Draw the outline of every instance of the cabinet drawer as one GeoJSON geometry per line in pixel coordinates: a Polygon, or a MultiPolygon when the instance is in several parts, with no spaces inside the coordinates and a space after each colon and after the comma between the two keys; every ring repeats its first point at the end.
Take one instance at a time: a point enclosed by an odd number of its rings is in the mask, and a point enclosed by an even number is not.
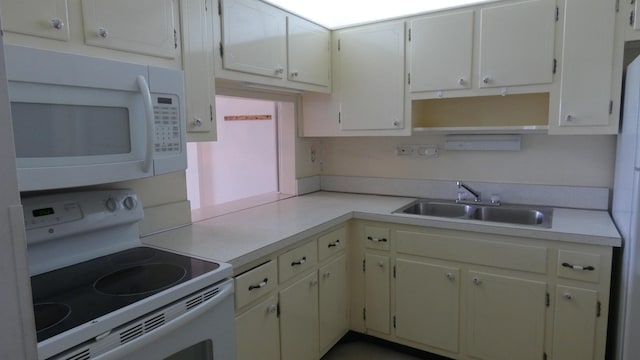
{"type": "Polygon", "coordinates": [[[544,247],[474,239],[434,233],[430,234],[405,231],[397,231],[397,249],[398,253],[423,256],[427,257],[502,268],[532,272],[542,274],[546,273],[547,259],[547,249],[544,247]]]}
{"type": "Polygon", "coordinates": [[[269,261],[269,262],[259,266],[240,275],[235,278],[235,292],[236,308],[239,309],[275,289],[277,285],[277,267],[275,261],[269,261]]]}
{"type": "Polygon", "coordinates": [[[601,255],[599,254],[562,250],[559,250],[558,256],[557,273],[558,277],[578,280],[596,283],[599,282],[601,262],[601,255]]]}
{"type": "Polygon", "coordinates": [[[316,242],[312,241],[287,252],[278,257],[279,269],[279,281],[282,283],[295,276],[313,268],[314,268],[317,263],[317,249],[316,242]]]}
{"type": "Polygon", "coordinates": [[[318,238],[318,252],[319,262],[331,256],[332,255],[341,251],[345,248],[346,242],[346,230],[343,226],[342,228],[338,229],[318,238]]]}
{"type": "Polygon", "coordinates": [[[366,248],[382,250],[389,250],[390,236],[390,232],[388,228],[375,227],[371,226],[365,226],[364,235],[365,246],[366,248]]]}

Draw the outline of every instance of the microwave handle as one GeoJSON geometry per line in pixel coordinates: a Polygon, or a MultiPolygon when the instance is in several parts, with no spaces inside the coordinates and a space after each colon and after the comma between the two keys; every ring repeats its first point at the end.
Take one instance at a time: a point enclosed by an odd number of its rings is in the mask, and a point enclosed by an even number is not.
{"type": "Polygon", "coordinates": [[[144,161],[141,169],[147,174],[151,168],[154,140],[154,114],[152,101],[149,87],[145,78],[141,74],[137,78],[137,83],[141,94],[143,98],[143,103],[145,111],[146,125],[146,152],[144,161]]]}

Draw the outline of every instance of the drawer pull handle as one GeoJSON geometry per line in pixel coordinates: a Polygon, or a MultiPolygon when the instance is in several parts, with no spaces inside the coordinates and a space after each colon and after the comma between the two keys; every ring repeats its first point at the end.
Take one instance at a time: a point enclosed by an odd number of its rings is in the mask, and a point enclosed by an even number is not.
{"type": "Polygon", "coordinates": [[[293,261],[291,264],[292,267],[299,265],[301,265],[305,263],[306,261],[306,257],[302,257],[301,259],[297,261],[293,261]]]}
{"type": "Polygon", "coordinates": [[[268,278],[264,278],[264,280],[258,284],[256,285],[250,285],[248,288],[249,291],[256,290],[254,289],[259,289],[267,285],[268,281],[268,278]]]}
{"type": "Polygon", "coordinates": [[[387,239],[385,238],[378,238],[370,236],[368,236],[367,239],[374,242],[387,242],[387,239]]]}
{"type": "Polygon", "coordinates": [[[336,241],[328,244],[328,248],[330,248],[335,247],[339,245],[340,241],[338,238],[336,241]]]}
{"type": "Polygon", "coordinates": [[[575,270],[586,271],[593,271],[596,269],[592,266],[585,266],[570,264],[566,262],[562,263],[562,266],[565,267],[575,270]]]}

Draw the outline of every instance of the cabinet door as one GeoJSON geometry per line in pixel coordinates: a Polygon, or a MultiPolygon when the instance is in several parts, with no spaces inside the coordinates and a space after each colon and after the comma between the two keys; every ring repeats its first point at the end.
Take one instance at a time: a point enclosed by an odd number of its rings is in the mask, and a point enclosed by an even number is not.
{"type": "Polygon", "coordinates": [[[386,334],[390,334],[390,260],[388,256],[382,256],[370,254],[366,254],[365,259],[365,325],[367,329],[386,334]]]}
{"type": "Polygon", "coordinates": [[[213,141],[217,140],[215,121],[215,91],[213,63],[212,18],[213,8],[210,0],[201,1],[181,0],[180,7],[183,41],[182,58],[185,80],[185,94],[187,118],[186,123],[189,141],[213,141]],[[192,133],[203,133],[197,136],[192,133]]]}
{"type": "Polygon", "coordinates": [[[564,22],[564,35],[562,51],[561,68],[560,118],[557,124],[562,127],[600,127],[601,131],[613,134],[617,133],[618,116],[610,113],[614,48],[615,16],[615,0],[566,0],[563,14],[564,22]]]}
{"type": "Polygon", "coordinates": [[[82,10],[84,26],[85,43],[89,45],[173,59],[177,56],[177,33],[174,21],[174,17],[177,6],[175,0],[139,0],[135,1],[123,0],[82,0],[82,10]]]}
{"type": "Polygon", "coordinates": [[[396,287],[395,291],[396,303],[396,335],[402,338],[453,352],[458,352],[459,297],[460,293],[459,280],[459,268],[449,267],[399,259],[396,262],[396,287]]]}
{"type": "MultiPolygon", "coordinates": [[[[36,36],[58,40],[69,41],[69,29],[67,7],[67,0],[51,0],[47,1],[33,0],[3,0],[0,5],[2,12],[2,27],[4,31],[36,36]]],[[[80,26],[79,23],[73,26],[80,26]]]]}
{"type": "Polygon", "coordinates": [[[288,66],[288,79],[291,81],[323,86],[329,86],[330,74],[330,44],[331,38],[330,31],[306,20],[297,17],[289,16],[287,20],[288,66]]]}
{"type": "Polygon", "coordinates": [[[492,87],[549,83],[553,81],[553,63],[555,28],[555,13],[556,9],[555,0],[531,0],[515,3],[510,3],[487,7],[481,10],[479,69],[479,87],[492,87]]]}
{"type": "Polygon", "coordinates": [[[469,278],[467,313],[468,353],[474,357],[489,360],[538,360],[543,358],[546,302],[546,284],[542,282],[477,272],[468,272],[469,278]]]}
{"type": "Polygon", "coordinates": [[[558,285],[556,288],[553,340],[553,352],[552,356],[554,359],[571,360],[585,360],[594,359],[594,350],[596,326],[597,292],[593,290],[558,285]]]}
{"type": "Polygon", "coordinates": [[[429,16],[412,21],[410,26],[411,32],[410,40],[411,52],[410,62],[411,92],[458,89],[471,88],[472,49],[473,45],[473,10],[462,12],[429,16]]]}
{"type": "Polygon", "coordinates": [[[323,351],[327,350],[337,342],[348,330],[349,323],[348,322],[348,297],[346,255],[341,255],[332,261],[319,269],[319,277],[320,281],[319,294],[319,314],[320,350],[323,351]]]}
{"type": "Polygon", "coordinates": [[[342,31],[337,34],[338,44],[337,64],[338,68],[335,81],[339,83],[335,92],[339,98],[340,106],[340,122],[342,130],[379,130],[400,129],[404,127],[404,22],[399,22],[363,26],[342,31]]]}
{"type": "Polygon", "coordinates": [[[282,11],[260,1],[250,0],[222,0],[222,39],[223,67],[227,69],[276,78],[283,78],[286,64],[286,18],[282,11]]]}
{"type": "MultiPolygon", "coordinates": [[[[319,355],[318,306],[318,281],[316,272],[313,272],[280,292],[280,301],[281,359],[284,360],[305,360],[317,359],[319,355]]],[[[257,357],[253,359],[258,359],[262,357],[257,357]]]]}
{"type": "Polygon", "coordinates": [[[275,295],[268,298],[264,301],[254,306],[246,312],[236,317],[236,347],[238,360],[253,360],[257,359],[272,360],[276,360],[280,359],[280,348],[279,323],[277,315],[277,300],[275,295]]]}

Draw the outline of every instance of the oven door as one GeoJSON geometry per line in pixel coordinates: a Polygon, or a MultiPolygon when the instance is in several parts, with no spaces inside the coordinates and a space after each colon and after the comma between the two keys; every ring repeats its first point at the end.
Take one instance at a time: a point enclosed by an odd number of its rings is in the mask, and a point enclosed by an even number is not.
{"type": "Polygon", "coordinates": [[[205,295],[201,305],[188,305],[198,303],[200,294],[188,297],[185,304],[194,308],[166,322],[163,320],[171,317],[176,304],[143,317],[110,332],[83,346],[78,347],[63,354],[48,359],[50,360],[93,359],[157,359],[180,360],[227,360],[236,358],[236,350],[233,291],[233,281],[229,279],[216,285],[216,293],[212,296],[205,295]],[[161,322],[158,314],[163,314],[161,322]]]}

